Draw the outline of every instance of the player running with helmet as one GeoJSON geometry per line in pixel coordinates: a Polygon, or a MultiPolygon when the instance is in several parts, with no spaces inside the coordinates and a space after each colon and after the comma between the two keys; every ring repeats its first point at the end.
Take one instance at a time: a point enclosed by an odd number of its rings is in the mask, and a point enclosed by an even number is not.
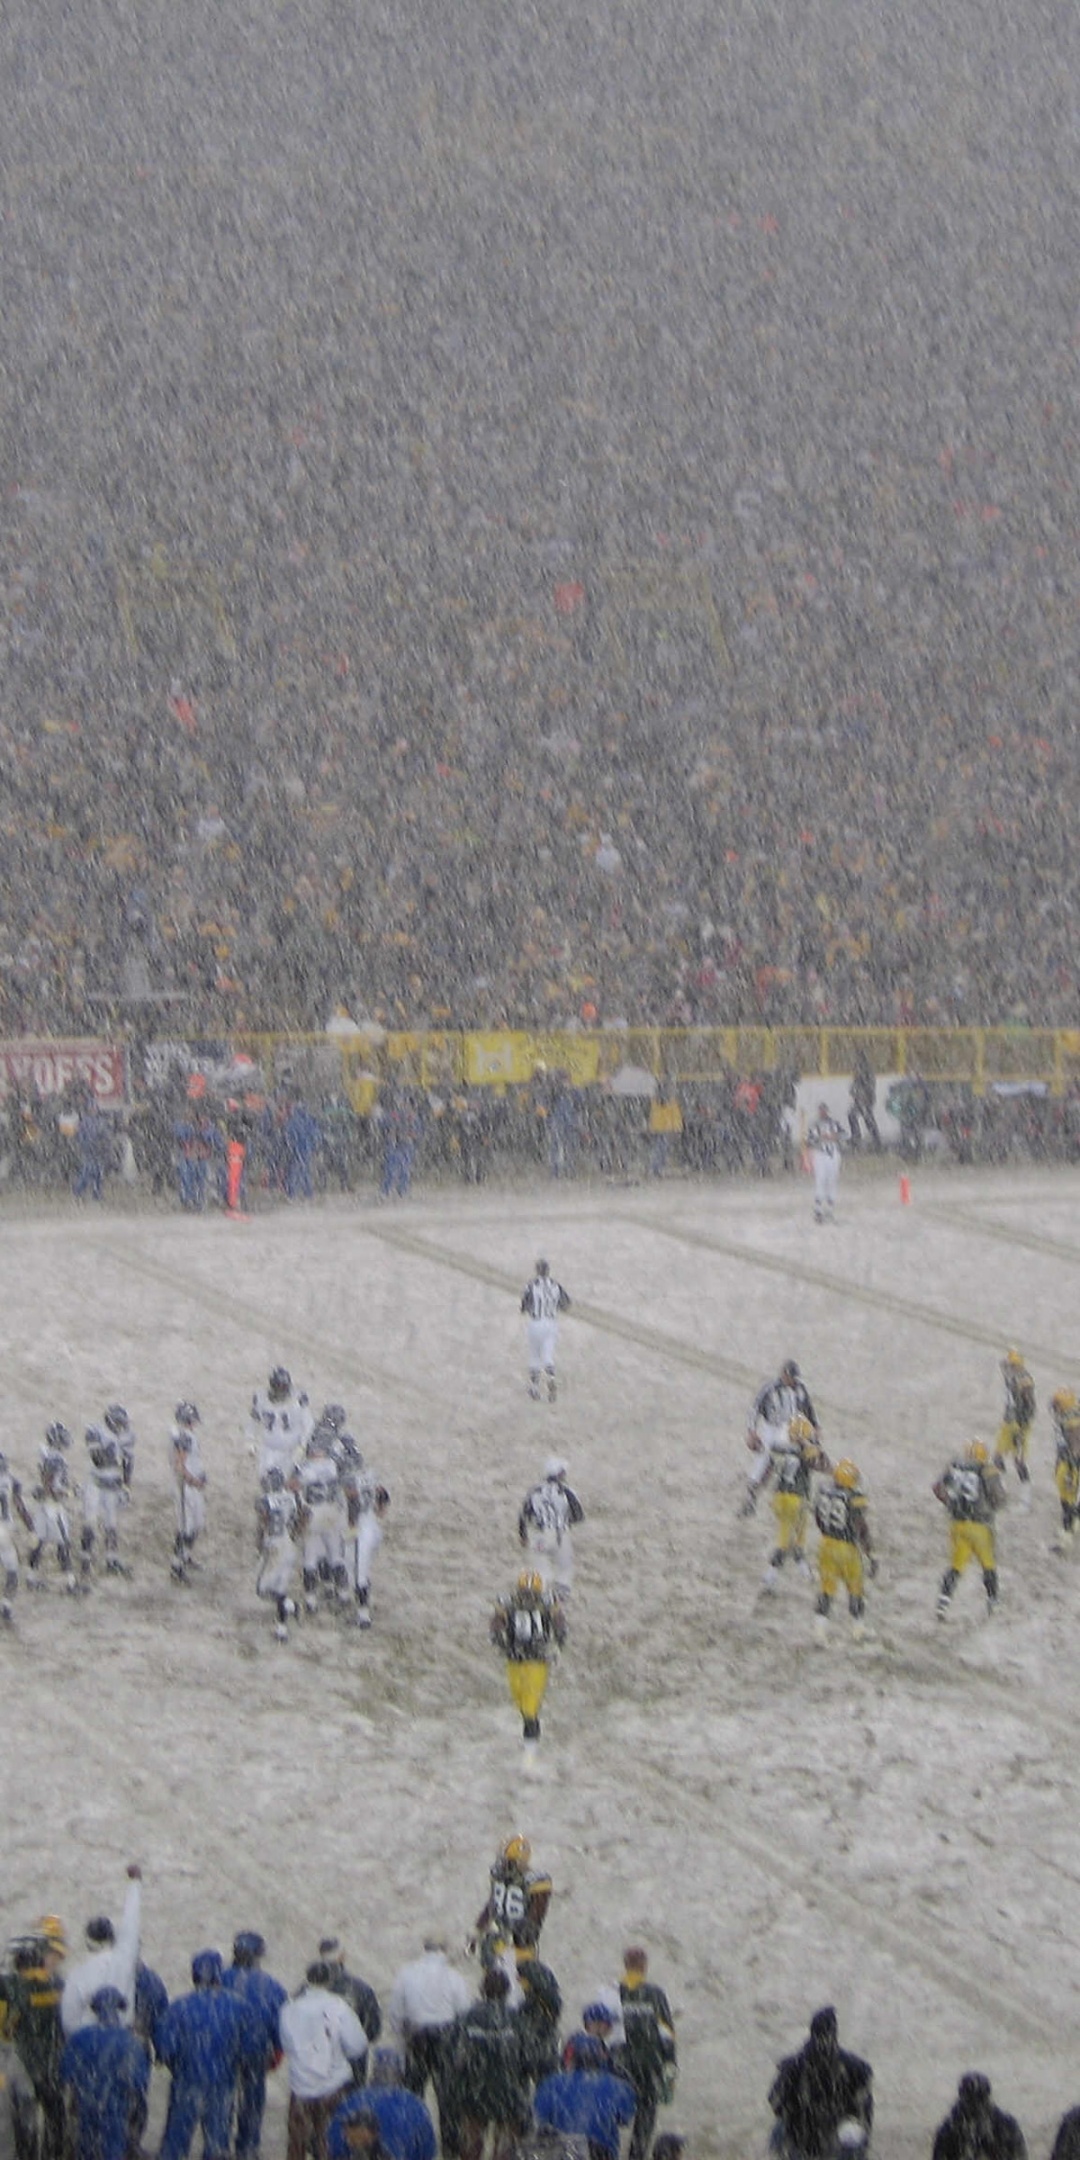
{"type": "Polygon", "coordinates": [[[136,1435],[127,1409],[121,1404],[114,1402],[107,1407],[102,1420],[104,1430],[115,1438],[120,1452],[122,1483],[125,1490],[130,1490],[133,1481],[136,1435]]]}
{"type": "Polygon", "coordinates": [[[349,1591],[344,1549],[346,1508],[335,1457],[336,1436],[330,1427],[317,1425],[308,1439],[304,1456],[290,1478],[300,1506],[304,1600],[306,1612],[313,1614],[318,1610],[320,1585],[331,1590],[340,1605],[348,1601],[349,1591]]]}
{"type": "Polygon", "coordinates": [[[127,1497],[123,1455],[119,1436],[104,1424],[88,1426],[84,1435],[90,1463],[89,1471],[82,1490],[81,1571],[82,1588],[90,1589],[98,1532],[102,1533],[106,1570],[109,1574],[130,1574],[129,1570],[120,1559],[118,1547],[118,1524],[120,1507],[127,1497]]]}
{"type": "Polygon", "coordinates": [[[276,1608],[275,1637],[284,1643],[288,1638],[288,1621],[296,1615],[296,1606],[290,1592],[296,1564],[299,1529],[299,1510],[296,1494],[288,1487],[283,1469],[274,1465],[262,1475],[260,1495],[256,1505],[259,1558],[256,1592],[259,1597],[274,1600],[276,1608]]]}
{"type": "Polygon", "coordinates": [[[194,1558],[194,1544],[206,1525],[206,1473],[202,1458],[197,1428],[201,1422],[198,1408],[193,1402],[183,1401],[177,1405],[169,1440],[169,1462],[175,1486],[176,1524],[171,1574],[178,1583],[187,1583],[192,1570],[200,1565],[194,1558]]]}
{"type": "Polygon", "coordinates": [[[982,1570],[988,1613],[995,1611],[998,1595],[995,1516],[1004,1503],[1005,1496],[1001,1472],[991,1460],[984,1442],[973,1438],[962,1456],[954,1457],[932,1488],[935,1496],[946,1508],[950,1518],[950,1564],[943,1575],[937,1605],[937,1617],[943,1621],[948,1615],[954,1589],[972,1558],[982,1570]]]}
{"type": "Polygon", "coordinates": [[[515,1952],[535,1953],[554,1887],[550,1875],[531,1868],[532,1851],[528,1837],[516,1832],[504,1843],[491,1867],[488,1898],[474,1925],[482,1943],[494,1939],[511,1945],[515,1952]]]}
{"type": "Polygon", "coordinates": [[[1022,1353],[1011,1347],[1000,1365],[1005,1391],[1002,1421],[995,1443],[994,1465],[1003,1472],[1010,1454],[1014,1459],[1018,1478],[1022,1487],[1021,1506],[1030,1507],[1030,1473],[1027,1456],[1030,1434],[1036,1412],[1036,1393],[1031,1373],[1026,1367],[1022,1353]]]}
{"type": "Polygon", "coordinates": [[[13,1603],[19,1580],[19,1561],[14,1535],[14,1522],[16,1518],[32,1533],[34,1527],[32,1518],[23,1499],[20,1481],[11,1471],[6,1454],[0,1452],[0,1568],[4,1577],[0,1594],[0,1623],[10,1626],[13,1620],[13,1603]]]}
{"type": "Polygon", "coordinates": [[[345,1506],[344,1554],[347,1573],[355,1597],[351,1624],[360,1629],[368,1629],[372,1623],[370,1596],[372,1563],[383,1538],[382,1522],[390,1506],[390,1491],[373,1477],[353,1436],[345,1431],[339,1431],[334,1451],[341,1491],[345,1506]]]}
{"type": "Polygon", "coordinates": [[[1056,1542],[1056,1550],[1064,1554],[1071,1552],[1074,1540],[1080,1533],[1080,1402],[1072,1389],[1060,1388],[1052,1396],[1050,1405],[1055,1441],[1054,1480],[1061,1508],[1061,1526],[1056,1542]]]}
{"type": "Polygon", "coordinates": [[[44,1588],[44,1577],[38,1572],[45,1552],[51,1546],[55,1548],[58,1568],[70,1592],[78,1587],[72,1565],[70,1504],[72,1492],[67,1456],[72,1434],[62,1422],[54,1421],[47,1429],[39,1450],[38,1483],[33,1490],[31,1508],[34,1526],[34,1542],[27,1557],[28,1581],[35,1588],[44,1588]]]}
{"type": "Polygon", "coordinates": [[[550,1659],[565,1639],[565,1618],[557,1601],[545,1591],[540,1574],[527,1569],[520,1574],[512,1594],[500,1601],[490,1620],[490,1638],[505,1657],[508,1688],[522,1718],[523,1740],[527,1756],[540,1740],[540,1714],[547,1685],[550,1659]]]}
{"type": "Polygon", "coordinates": [[[774,1485],[771,1501],[777,1527],[777,1541],[763,1579],[763,1588],[771,1594],[777,1589],[781,1570],[789,1556],[800,1573],[810,1573],[805,1556],[805,1537],[809,1519],[812,1478],[815,1473],[828,1473],[831,1467],[829,1458],[819,1444],[814,1428],[806,1417],[798,1414],[790,1420],[784,1439],[772,1445],[769,1455],[769,1469],[762,1484],[772,1478],[774,1485]]]}
{"type": "Polygon", "coordinates": [[[838,1462],[829,1481],[818,1492],[814,1512],[820,1538],[818,1553],[819,1592],[816,1602],[815,1630],[820,1640],[826,1640],[833,1601],[841,1588],[846,1590],[854,1640],[864,1639],[865,1583],[867,1574],[877,1573],[867,1517],[867,1502],[857,1465],[848,1457],[838,1462]]]}

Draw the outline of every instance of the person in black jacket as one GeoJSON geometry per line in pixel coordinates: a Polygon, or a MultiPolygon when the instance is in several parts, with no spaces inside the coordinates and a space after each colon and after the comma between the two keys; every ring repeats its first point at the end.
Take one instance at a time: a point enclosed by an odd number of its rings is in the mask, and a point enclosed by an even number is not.
{"type": "Polygon", "coordinates": [[[483,1975],[480,2001],[457,2018],[448,2040],[449,2073],[460,2103],[457,2151],[461,2160],[481,2160],[487,2129],[492,2131],[492,2160],[508,2160],[509,2151],[530,2123],[528,2040],[517,2013],[508,2007],[509,1978],[502,1966],[491,1966],[483,1975]]]}
{"type": "Polygon", "coordinates": [[[676,2063],[676,2045],[672,2012],[665,1992],[647,1980],[647,1955],[642,1947],[634,1945],[624,1951],[624,1968],[619,1989],[626,2039],[617,2068],[634,2088],[637,2103],[628,2160],[649,2160],[659,2101],[672,2090],[676,2063]]]}
{"type": "Polygon", "coordinates": [[[801,2051],[781,2061],[768,2098],[776,2120],[769,2145],[788,2160],[829,2160],[840,2151],[866,2149],[873,2120],[872,2069],[868,2062],[840,2048],[836,2010],[828,2006],[817,2011],[811,2019],[809,2037],[801,2051]]]}
{"type": "Polygon", "coordinates": [[[1026,2144],[1018,2122],[992,2101],[990,2079],[981,2073],[966,2073],[960,2080],[957,2099],[949,2114],[938,2127],[933,2143],[933,2160],[1026,2160],[1026,2144]]]}
{"type": "MultiPolygon", "coordinates": [[[[338,1938],[326,1937],[319,1942],[319,1958],[331,1967],[331,1975],[327,1984],[333,1992],[340,1995],[347,2001],[362,2025],[372,2046],[379,2040],[382,2029],[381,2010],[376,1993],[367,1982],[348,1971],[344,1949],[338,1938]]],[[[365,2073],[362,2062],[358,2067],[360,2083],[365,2073]]]]}

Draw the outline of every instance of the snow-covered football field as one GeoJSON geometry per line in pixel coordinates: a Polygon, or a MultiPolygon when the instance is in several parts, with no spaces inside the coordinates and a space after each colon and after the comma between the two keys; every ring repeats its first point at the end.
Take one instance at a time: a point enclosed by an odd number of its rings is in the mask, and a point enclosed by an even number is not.
{"type": "MultiPolygon", "coordinates": [[[[569,2022],[637,1938],[678,2010],[682,2071],[671,2122],[700,2154],[759,2154],[772,2066],[823,2000],[838,2004],[844,2038],[875,2063],[880,2154],[916,2155],[966,2067],[985,2067],[1040,2153],[1064,2107],[1080,2101],[1080,1840],[1077,1836],[1080,1568],[1050,1551],[1057,1522],[1047,1401],[1058,1384],[1080,1384],[1080,1177],[1074,1171],[923,1169],[903,1207],[894,1166],[848,1165],[836,1227],[813,1227],[807,1180],[444,1191],[383,1208],[366,1196],[228,1221],[153,1210],[2,1207],[6,1451],[28,1484],[44,1424],[59,1415],[77,1432],[113,1398],[126,1401],[140,1437],[135,1491],[121,1534],[135,1573],[80,1599],[19,1593],[16,1631],[0,1641],[1,1932],[8,1937],[50,1908],[78,1935],[89,1913],[119,1908],[126,1859],[145,1866],[144,1954],[179,1992],[190,1952],[260,1926],[273,1970],[295,1986],[321,1935],[334,1932],[381,1994],[432,1923],[464,1944],[499,1840],[520,1827],[557,1885],[543,1949],[563,1984],[569,2022]],[[281,1647],[253,1593],[253,1465],[244,1433],[251,1390],[282,1360],[318,1403],[339,1398],[392,1503],[366,1638],[320,1615],[281,1647]],[[749,1399],[786,1354],[799,1358],[833,1454],[853,1454],[865,1475],[882,1563],[862,1647],[839,1619],[828,1651],[814,1647],[811,1586],[793,1578],[772,1601],[759,1594],[771,1515],[740,1521],[749,1399]],[[540,1774],[523,1779],[516,1717],[487,1637],[488,1608],[517,1574],[516,1510],[553,1447],[565,1453],[585,1508],[569,1643],[548,1693],[540,1774]],[[1000,1355],[1014,1342],[1028,1355],[1040,1394],[1031,1513],[1010,1502],[1001,1535],[1002,1611],[987,1624],[976,1579],[966,1579],[947,1627],[933,1617],[947,1526],[929,1487],[955,1445],[997,1427],[1000,1355]],[[212,1489],[204,1571],[187,1590],[169,1583],[172,1518],[164,1434],[181,1396],[199,1402],[212,1489]],[[527,1400],[518,1295],[540,1252],[571,1291],[556,1407],[527,1400]]],[[[284,2122],[278,2093],[263,2151],[279,2160],[284,2122]]]]}

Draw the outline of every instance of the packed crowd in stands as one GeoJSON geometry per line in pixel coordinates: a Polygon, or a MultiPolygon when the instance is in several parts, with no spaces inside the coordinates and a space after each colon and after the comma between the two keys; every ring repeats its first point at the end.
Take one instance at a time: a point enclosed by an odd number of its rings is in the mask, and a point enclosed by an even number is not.
{"type": "Polygon", "coordinates": [[[1071,1023],[1077,1014],[1077,564],[1070,394],[1076,323],[1051,217],[1063,147],[1036,32],[1001,18],[981,112],[992,160],[959,128],[920,148],[910,67],[927,68],[926,111],[988,25],[935,20],[917,54],[876,51],[901,179],[866,150],[860,31],[808,18],[786,40],[792,84],[828,83],[829,158],[820,158],[812,100],[794,133],[749,21],[711,54],[660,6],[638,43],[595,29],[607,54],[584,112],[574,47],[521,26],[522,50],[422,54],[435,27],[418,17],[415,81],[404,34],[396,68],[374,24],[319,20],[289,57],[290,134],[335,198],[330,243],[319,188],[299,189],[276,116],[278,49],[248,53],[244,111],[221,122],[214,40],[184,39],[189,96],[206,140],[199,160],[174,136],[166,67],[104,39],[94,59],[95,124],[131,154],[73,168],[86,217],[36,167],[51,76],[32,13],[20,31],[28,92],[13,116],[12,164],[36,171],[11,211],[1,354],[13,406],[0,469],[0,625],[7,690],[0,713],[0,1035],[93,1030],[118,1004],[173,997],[188,1029],[319,1027],[335,997],[391,1026],[713,1021],[1071,1023]],[[322,94],[380,82],[361,125],[327,132],[322,94]],[[996,263],[992,302],[971,271],[1026,216],[1045,235],[996,263]],[[941,158],[954,217],[939,212],[941,158]]]}
{"type": "MultiPolygon", "coordinates": [[[[336,996],[389,1026],[549,1026],[593,1020],[634,1024],[1072,1022],[1078,1007],[1072,921],[1080,896],[1068,814],[1076,779],[1068,731],[1037,736],[1015,721],[999,737],[973,692],[967,717],[883,702],[843,715],[825,678],[784,701],[822,714],[809,729],[758,703],[747,684],[719,684],[682,697],[650,685],[647,661],[633,693],[608,690],[601,658],[587,667],[566,634],[539,616],[505,638],[475,622],[459,631],[477,662],[401,696],[388,684],[358,698],[343,684],[306,683],[311,727],[276,734],[254,715],[273,703],[271,683],[241,654],[228,687],[191,702],[199,734],[188,738],[148,677],[146,709],[123,723],[110,700],[40,692],[0,720],[5,870],[0,919],[0,1033],[92,1033],[109,1014],[164,995],[195,1029],[319,1027],[336,996]]],[[[377,664],[349,663],[370,682],[377,664]]],[[[961,685],[938,695],[962,706],[961,685]]]]}

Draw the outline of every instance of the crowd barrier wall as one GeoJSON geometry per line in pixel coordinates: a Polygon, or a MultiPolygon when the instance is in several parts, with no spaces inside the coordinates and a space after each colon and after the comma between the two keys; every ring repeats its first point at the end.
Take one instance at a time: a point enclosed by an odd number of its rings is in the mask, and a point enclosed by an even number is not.
{"type": "Polygon", "coordinates": [[[315,1036],[252,1036],[234,1039],[234,1047],[252,1057],[270,1083],[301,1085],[306,1073],[333,1064],[355,1109],[367,1112],[381,1085],[394,1082],[424,1087],[526,1087],[540,1074],[564,1074],[575,1087],[609,1086],[637,1070],[679,1086],[780,1071],[799,1079],[849,1077],[862,1056],[876,1073],[970,1086],[978,1097],[994,1085],[1041,1084],[1058,1097],[1080,1078],[1080,1030],[1018,1028],[744,1027],[718,1028],[637,1028],[579,1031],[392,1031],[380,1039],[315,1036]]]}
{"type": "MultiPolygon", "coordinates": [[[[361,1115],[370,1111],[381,1087],[394,1082],[426,1088],[527,1087],[540,1075],[564,1075],[574,1087],[614,1086],[618,1092],[635,1092],[635,1075],[687,1086],[776,1072],[801,1080],[848,1078],[862,1057],[874,1073],[970,1087],[977,1097],[996,1086],[1040,1085],[1058,1097],[1080,1080],[1080,1029],[982,1028],[789,1027],[744,1026],[712,1028],[631,1028],[571,1031],[401,1031],[363,1035],[273,1033],[234,1035],[209,1059],[200,1043],[171,1042],[169,1055],[193,1071],[249,1058],[266,1088],[317,1094],[340,1088],[361,1115]]],[[[0,1043],[0,1092],[13,1096],[29,1086],[46,1095],[63,1093],[76,1079],[89,1085],[103,1107],[116,1108],[142,1090],[140,1068],[166,1046],[88,1039],[53,1043],[39,1039],[0,1043]]],[[[242,1069],[213,1091],[241,1091],[242,1069]]]]}

